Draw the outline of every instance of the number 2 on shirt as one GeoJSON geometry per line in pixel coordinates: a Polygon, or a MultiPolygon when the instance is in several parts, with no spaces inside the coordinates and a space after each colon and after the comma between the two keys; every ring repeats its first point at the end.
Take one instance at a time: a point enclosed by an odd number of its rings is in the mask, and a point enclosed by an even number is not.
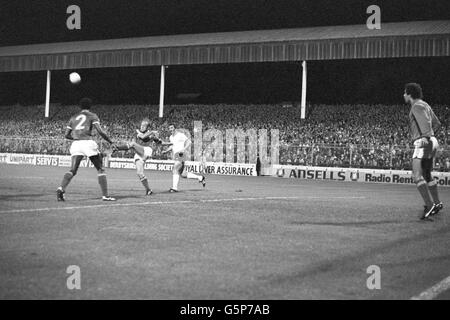
{"type": "Polygon", "coordinates": [[[78,120],[76,121],[81,120],[76,126],[74,130],[83,130],[85,128],[84,125],[84,124],[86,120],[86,116],[82,114],[78,116],[74,119],[76,120],[78,120]]]}

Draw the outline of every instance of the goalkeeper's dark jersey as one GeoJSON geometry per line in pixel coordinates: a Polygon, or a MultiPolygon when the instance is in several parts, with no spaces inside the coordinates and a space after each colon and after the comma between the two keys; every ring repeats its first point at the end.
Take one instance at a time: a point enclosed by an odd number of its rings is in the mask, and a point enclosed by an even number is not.
{"type": "Polygon", "coordinates": [[[417,102],[412,105],[409,115],[411,133],[411,137],[413,141],[414,141],[422,137],[430,137],[435,135],[435,132],[440,128],[441,124],[431,108],[427,103],[422,100],[418,100],[417,102]]]}

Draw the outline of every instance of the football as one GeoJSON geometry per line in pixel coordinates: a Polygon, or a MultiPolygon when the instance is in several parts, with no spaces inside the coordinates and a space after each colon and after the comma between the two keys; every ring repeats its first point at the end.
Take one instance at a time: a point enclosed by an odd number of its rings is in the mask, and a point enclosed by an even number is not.
{"type": "Polygon", "coordinates": [[[69,76],[70,82],[74,84],[78,84],[81,80],[81,79],[80,75],[76,72],[71,72],[69,76]]]}

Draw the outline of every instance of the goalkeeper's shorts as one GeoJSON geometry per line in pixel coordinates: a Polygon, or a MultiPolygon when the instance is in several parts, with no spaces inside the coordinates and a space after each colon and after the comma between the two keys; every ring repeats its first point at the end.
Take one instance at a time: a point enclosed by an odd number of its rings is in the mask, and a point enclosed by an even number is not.
{"type": "Polygon", "coordinates": [[[421,146],[421,139],[418,139],[414,141],[414,145],[415,147],[414,151],[413,158],[424,159],[430,159],[435,157],[439,146],[437,139],[435,137],[431,137],[428,144],[425,146],[421,146]]]}

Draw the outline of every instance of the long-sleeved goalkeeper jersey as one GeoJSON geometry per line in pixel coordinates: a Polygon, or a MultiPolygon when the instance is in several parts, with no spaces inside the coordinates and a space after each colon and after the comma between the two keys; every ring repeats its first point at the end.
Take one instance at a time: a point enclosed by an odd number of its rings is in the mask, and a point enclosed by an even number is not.
{"type": "Polygon", "coordinates": [[[410,111],[409,116],[411,133],[411,137],[413,141],[423,137],[429,137],[434,136],[435,132],[440,128],[441,124],[439,120],[431,108],[424,100],[419,100],[413,104],[410,111]]]}

